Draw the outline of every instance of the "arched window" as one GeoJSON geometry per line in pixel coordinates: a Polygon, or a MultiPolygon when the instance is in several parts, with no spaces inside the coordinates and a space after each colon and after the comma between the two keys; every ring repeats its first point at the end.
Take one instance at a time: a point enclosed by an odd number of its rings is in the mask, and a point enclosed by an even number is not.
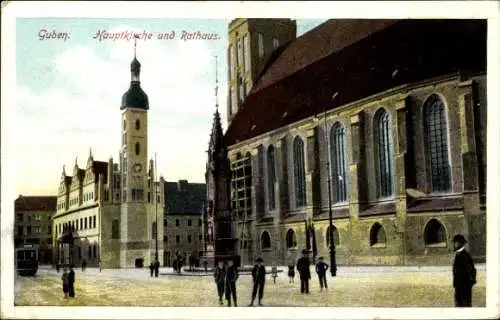
{"type": "Polygon", "coordinates": [[[136,141],[135,148],[135,154],[138,155],[140,154],[140,144],[137,142],[136,141]]]}
{"type": "Polygon", "coordinates": [[[264,231],[261,236],[261,248],[263,249],[267,249],[271,248],[271,242],[269,233],[266,231],[264,231]]]}
{"type": "Polygon", "coordinates": [[[424,231],[424,237],[425,245],[429,245],[442,243],[446,243],[446,233],[443,225],[436,219],[431,219],[426,225],[424,231]]]}
{"type": "Polygon", "coordinates": [[[136,118],[135,125],[136,130],[139,130],[140,128],[140,121],[141,120],[137,119],[136,118]]]}
{"type": "Polygon", "coordinates": [[[382,108],[376,112],[374,125],[375,133],[375,142],[378,177],[377,191],[378,197],[387,197],[392,196],[394,191],[393,182],[392,162],[393,158],[393,143],[390,117],[388,113],[382,108]]]}
{"type": "Polygon", "coordinates": [[[347,160],[346,153],[346,139],[344,127],[338,122],[332,127],[330,134],[330,141],[331,171],[333,187],[333,195],[334,203],[343,202],[347,201],[347,183],[346,164],[347,160]]]}
{"type": "Polygon", "coordinates": [[[370,245],[372,246],[377,244],[384,245],[386,244],[386,234],[384,229],[381,224],[377,222],[371,227],[370,232],[370,245]]]}
{"type": "Polygon", "coordinates": [[[293,142],[293,149],[294,171],[294,181],[295,191],[296,207],[301,207],[306,205],[306,186],[305,169],[304,146],[304,142],[298,135],[293,142]]]}
{"type": "Polygon", "coordinates": [[[268,198],[269,210],[274,210],[276,205],[275,200],[275,192],[274,188],[276,180],[275,159],[275,150],[273,146],[272,145],[268,147],[267,154],[267,174],[268,198]]]}
{"type": "MultiPolygon", "coordinates": [[[[338,246],[340,243],[339,233],[337,228],[334,225],[333,227],[333,232],[334,246],[338,246]]],[[[325,237],[326,239],[326,247],[328,248],[330,244],[330,226],[328,226],[325,237]]]]}
{"type": "Polygon", "coordinates": [[[288,249],[293,248],[295,248],[297,245],[296,235],[293,229],[289,229],[287,232],[286,237],[286,245],[288,249]]]}
{"type": "Polygon", "coordinates": [[[445,192],[451,190],[451,181],[447,135],[447,126],[444,103],[436,94],[432,94],[426,101],[424,105],[424,120],[426,155],[427,162],[429,167],[430,177],[431,192],[445,192]]]}

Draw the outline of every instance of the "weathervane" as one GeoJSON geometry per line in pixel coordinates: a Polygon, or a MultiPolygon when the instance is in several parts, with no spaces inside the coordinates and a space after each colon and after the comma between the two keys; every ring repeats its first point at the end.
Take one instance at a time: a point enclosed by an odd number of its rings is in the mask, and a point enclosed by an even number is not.
{"type": "Polygon", "coordinates": [[[134,58],[136,58],[136,54],[137,40],[139,37],[139,35],[135,34],[134,35],[134,58]]]}
{"type": "Polygon", "coordinates": [[[216,62],[216,82],[215,91],[216,105],[216,109],[218,112],[218,56],[215,56],[216,62]]]}

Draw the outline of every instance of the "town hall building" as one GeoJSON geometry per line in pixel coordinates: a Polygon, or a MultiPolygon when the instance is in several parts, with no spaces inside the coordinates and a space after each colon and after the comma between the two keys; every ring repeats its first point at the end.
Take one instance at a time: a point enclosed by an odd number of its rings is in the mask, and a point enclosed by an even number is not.
{"type": "Polygon", "coordinates": [[[241,256],[242,264],[250,264],[259,256],[267,263],[285,264],[296,261],[303,249],[309,249],[313,257],[323,256],[328,259],[330,243],[329,210],[333,216],[333,243],[338,264],[449,264],[453,253],[452,237],[460,232],[468,239],[470,252],[476,260],[485,260],[486,253],[486,20],[436,20],[357,20],[349,19],[329,20],[296,38],[296,22],[289,19],[234,19],[229,25],[228,72],[228,129],[222,132],[218,110],[215,114],[207,164],[207,202],[209,206],[204,230],[211,245],[227,239],[228,253],[241,256]],[[221,216],[226,222],[218,225],[221,216]]]}
{"type": "Polygon", "coordinates": [[[153,160],[148,160],[148,116],[149,104],[148,97],[140,85],[140,73],[141,65],[135,56],[131,64],[131,80],[129,90],[122,96],[121,111],[121,138],[120,158],[117,164],[111,157],[107,162],[95,161],[91,151],[84,167],[80,168],[76,160],[72,169],[67,171],[63,166],[57,197],[57,210],[53,218],[53,243],[55,263],[80,265],[84,261],[90,266],[97,267],[100,261],[103,268],[126,268],[147,265],[163,256],[164,189],[164,180],[156,181],[155,165],[153,160]]]}

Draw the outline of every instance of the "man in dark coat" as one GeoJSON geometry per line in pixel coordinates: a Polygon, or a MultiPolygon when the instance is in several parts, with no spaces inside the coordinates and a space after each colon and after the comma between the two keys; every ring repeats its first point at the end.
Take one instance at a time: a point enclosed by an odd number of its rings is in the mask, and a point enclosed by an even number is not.
{"type": "Polygon", "coordinates": [[[226,271],[223,261],[220,260],[214,270],[214,279],[217,286],[217,290],[219,299],[219,304],[223,306],[224,283],[225,285],[226,271]]]}
{"type": "Polygon", "coordinates": [[[265,280],[266,272],[265,267],[263,264],[263,260],[262,258],[258,258],[257,260],[256,258],[256,263],[253,268],[252,272],[253,284],[252,298],[251,302],[249,306],[253,306],[258,291],[258,302],[259,306],[262,306],[263,293],[265,284],[265,280]]]}
{"type": "Polygon", "coordinates": [[[234,304],[235,308],[237,305],[236,282],[239,276],[238,270],[237,268],[234,264],[233,260],[229,260],[226,268],[225,283],[225,288],[226,300],[228,301],[228,305],[230,308],[231,304],[231,297],[232,297],[234,304]]]}
{"type": "Polygon", "coordinates": [[[158,260],[155,260],[154,267],[155,277],[158,277],[159,275],[159,270],[160,264],[158,260]]]}
{"type": "Polygon", "coordinates": [[[326,277],[326,270],[327,272],[329,265],[324,262],[323,257],[319,257],[319,261],[316,265],[316,272],[318,275],[321,291],[323,291],[323,288],[328,289],[326,277]]]}
{"type": "Polygon", "coordinates": [[[461,235],[457,235],[453,238],[454,248],[456,253],[453,265],[453,285],[455,289],[455,307],[472,307],[472,288],[476,281],[476,270],[471,256],[465,249],[466,239],[461,235]]]}
{"type": "Polygon", "coordinates": [[[75,297],[74,282],[75,284],[75,273],[73,267],[73,265],[70,265],[70,270],[68,276],[68,281],[69,297],[75,297]]]}
{"type": "Polygon", "coordinates": [[[300,277],[301,285],[301,293],[304,294],[309,294],[309,281],[311,277],[310,268],[310,261],[308,257],[308,251],[304,249],[302,252],[303,256],[298,260],[297,265],[297,269],[299,273],[300,277]]]}

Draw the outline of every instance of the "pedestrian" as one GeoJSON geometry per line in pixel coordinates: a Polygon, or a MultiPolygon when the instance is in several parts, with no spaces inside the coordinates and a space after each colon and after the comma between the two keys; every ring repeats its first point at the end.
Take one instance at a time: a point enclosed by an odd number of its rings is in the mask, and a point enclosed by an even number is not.
{"type": "Polygon", "coordinates": [[[221,260],[219,260],[217,265],[214,271],[214,280],[217,286],[217,291],[219,299],[219,304],[223,306],[223,302],[224,286],[226,269],[224,267],[224,262],[221,260]]]}
{"type": "Polygon", "coordinates": [[[66,267],[64,267],[62,276],[61,278],[63,286],[64,297],[66,298],[68,297],[69,289],[69,278],[68,271],[66,267]]]}
{"type": "Polygon", "coordinates": [[[151,262],[149,267],[150,271],[150,277],[153,277],[154,267],[154,266],[153,262],[151,262]]]}
{"type": "Polygon", "coordinates": [[[301,294],[309,294],[309,281],[311,277],[310,270],[310,261],[308,257],[308,252],[305,248],[302,252],[302,257],[298,259],[297,265],[297,269],[299,273],[301,284],[300,289],[301,287],[301,294]]]}
{"type": "Polygon", "coordinates": [[[472,288],[476,282],[476,271],[473,260],[469,253],[464,249],[467,242],[464,236],[460,235],[455,235],[453,239],[454,247],[456,253],[453,265],[453,284],[455,291],[455,307],[472,307],[472,288]]]}
{"type": "Polygon", "coordinates": [[[156,259],[155,263],[154,264],[155,277],[158,277],[159,275],[159,270],[160,264],[158,260],[156,259]]]}
{"type": "Polygon", "coordinates": [[[206,260],[203,262],[204,266],[205,272],[208,272],[208,262],[206,260]]]}
{"type": "Polygon", "coordinates": [[[235,307],[237,307],[237,301],[236,282],[239,276],[238,270],[236,266],[234,264],[234,260],[230,259],[226,268],[225,277],[225,287],[226,299],[228,302],[228,307],[231,307],[231,297],[232,297],[234,304],[235,307]]]}
{"type": "Polygon", "coordinates": [[[256,263],[253,268],[252,272],[253,284],[252,298],[251,302],[249,306],[253,306],[258,291],[258,302],[259,306],[262,306],[263,293],[264,291],[266,271],[263,263],[263,259],[259,257],[256,259],[256,263]]]}
{"type": "Polygon", "coordinates": [[[70,270],[68,276],[68,289],[69,297],[74,298],[75,296],[74,284],[75,282],[75,271],[74,273],[73,265],[70,265],[70,270]]]}
{"type": "Polygon", "coordinates": [[[318,262],[316,265],[316,272],[318,275],[321,291],[323,291],[323,288],[328,289],[326,277],[326,270],[327,272],[329,266],[324,261],[323,257],[319,257],[318,262]]]}
{"type": "Polygon", "coordinates": [[[290,261],[288,265],[288,271],[289,283],[293,283],[294,282],[295,272],[295,266],[293,262],[294,261],[290,261]]]}
{"type": "Polygon", "coordinates": [[[276,279],[278,275],[278,270],[276,264],[277,263],[273,263],[271,272],[273,280],[274,285],[276,283],[276,279]]]}
{"type": "Polygon", "coordinates": [[[82,271],[85,271],[87,263],[85,259],[82,261],[82,271]]]}

